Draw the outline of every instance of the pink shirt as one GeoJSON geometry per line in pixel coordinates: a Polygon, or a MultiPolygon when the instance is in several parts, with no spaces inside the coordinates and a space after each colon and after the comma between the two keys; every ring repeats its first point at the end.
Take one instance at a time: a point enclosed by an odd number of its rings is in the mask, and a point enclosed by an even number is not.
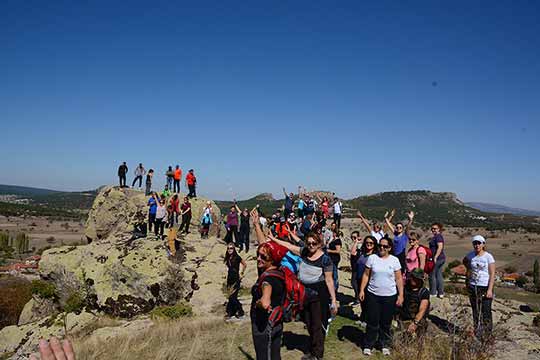
{"type": "Polygon", "coordinates": [[[417,249],[413,249],[411,248],[407,253],[406,258],[406,262],[407,272],[410,272],[415,269],[419,267],[419,261],[417,251],[420,255],[421,254],[427,255],[426,250],[422,247],[418,247],[417,249]]]}

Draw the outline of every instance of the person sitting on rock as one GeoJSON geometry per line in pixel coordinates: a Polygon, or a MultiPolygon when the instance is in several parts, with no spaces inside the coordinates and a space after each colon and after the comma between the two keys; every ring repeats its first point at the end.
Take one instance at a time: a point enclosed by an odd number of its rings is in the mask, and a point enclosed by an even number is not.
{"type": "Polygon", "coordinates": [[[400,317],[402,328],[412,335],[419,336],[424,335],[427,329],[427,318],[429,313],[430,303],[430,294],[428,289],[423,286],[424,284],[425,274],[422,268],[416,268],[410,272],[406,284],[404,291],[404,301],[400,309],[400,317]]]}

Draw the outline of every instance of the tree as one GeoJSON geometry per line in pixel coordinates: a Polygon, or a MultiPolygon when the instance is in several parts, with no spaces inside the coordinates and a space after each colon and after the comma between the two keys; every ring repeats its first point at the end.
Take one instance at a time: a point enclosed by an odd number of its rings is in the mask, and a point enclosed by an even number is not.
{"type": "Polygon", "coordinates": [[[539,292],[540,290],[540,266],[538,260],[539,259],[536,259],[533,266],[533,282],[537,292],[539,292]]]}

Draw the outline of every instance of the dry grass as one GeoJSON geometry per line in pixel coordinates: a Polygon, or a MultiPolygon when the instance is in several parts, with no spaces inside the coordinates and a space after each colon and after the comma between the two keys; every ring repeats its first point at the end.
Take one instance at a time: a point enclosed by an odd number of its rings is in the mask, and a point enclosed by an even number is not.
{"type": "Polygon", "coordinates": [[[157,359],[231,359],[242,358],[242,349],[246,350],[249,354],[253,354],[249,326],[230,324],[224,323],[222,318],[199,319],[191,318],[174,321],[161,321],[145,331],[133,335],[116,337],[106,342],[102,342],[91,339],[83,339],[75,340],[75,348],[78,360],[106,358],[112,360],[157,359]]]}

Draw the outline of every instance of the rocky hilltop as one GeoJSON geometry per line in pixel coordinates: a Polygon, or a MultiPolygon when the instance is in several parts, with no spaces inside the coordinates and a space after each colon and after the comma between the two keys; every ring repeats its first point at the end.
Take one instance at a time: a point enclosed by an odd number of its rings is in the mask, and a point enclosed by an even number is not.
{"type": "MultiPolygon", "coordinates": [[[[134,236],[134,225],[146,221],[148,209],[146,196],[139,191],[114,187],[104,187],[98,194],[88,216],[85,234],[89,244],[81,246],[66,246],[50,249],[43,253],[39,269],[40,276],[44,283],[53,286],[55,295],[46,300],[37,294],[26,306],[19,321],[20,327],[10,326],[0,330],[0,356],[12,353],[22,356],[34,350],[40,337],[47,337],[52,334],[62,336],[64,332],[96,320],[96,314],[106,314],[122,318],[128,318],[148,312],[158,305],[171,305],[182,299],[190,299],[192,292],[192,275],[183,268],[183,251],[178,252],[174,259],[169,255],[165,241],[156,240],[154,236],[142,237],[134,236]],[[68,314],[68,326],[60,326],[56,320],[64,310],[76,308],[75,314],[68,314]]],[[[193,216],[192,222],[193,230],[197,228],[207,199],[197,198],[191,200],[193,216]]],[[[219,208],[213,203],[215,219],[220,217],[219,208]]]]}

